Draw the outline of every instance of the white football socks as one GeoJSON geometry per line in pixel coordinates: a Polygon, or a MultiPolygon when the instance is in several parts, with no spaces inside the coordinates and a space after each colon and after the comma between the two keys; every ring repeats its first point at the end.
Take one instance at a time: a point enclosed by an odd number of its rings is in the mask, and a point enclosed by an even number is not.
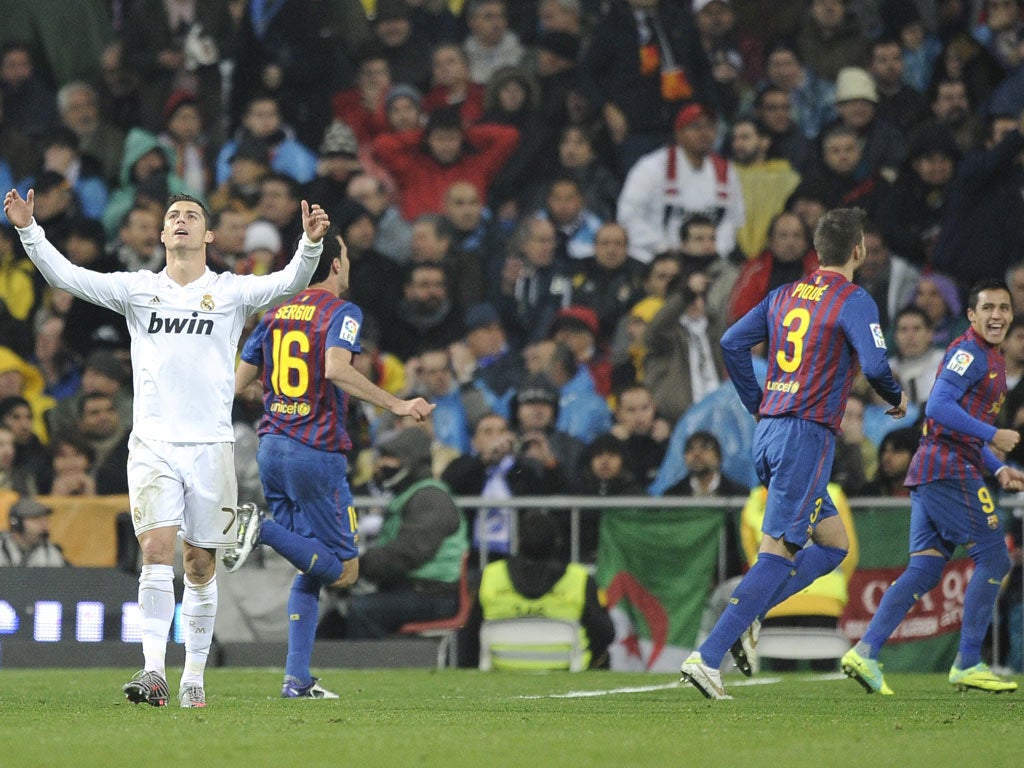
{"type": "Polygon", "coordinates": [[[167,640],[175,609],[175,600],[173,588],[173,566],[167,565],[150,564],[142,566],[139,581],[138,601],[140,606],[144,665],[145,670],[155,672],[166,677],[165,662],[167,640]]]}
{"type": "Polygon", "coordinates": [[[215,575],[209,582],[199,585],[192,584],[186,575],[184,579],[184,590],[181,615],[186,653],[184,668],[181,680],[181,686],[193,684],[202,687],[204,671],[212,642],[218,599],[218,592],[215,575]]]}

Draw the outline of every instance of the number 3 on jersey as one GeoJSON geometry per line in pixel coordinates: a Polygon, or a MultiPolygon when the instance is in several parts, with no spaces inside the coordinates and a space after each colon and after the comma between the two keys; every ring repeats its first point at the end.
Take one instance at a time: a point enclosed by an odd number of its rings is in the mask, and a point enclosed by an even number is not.
{"type": "Polygon", "coordinates": [[[304,331],[294,330],[284,332],[280,329],[274,329],[272,333],[272,359],[271,386],[276,394],[292,398],[300,398],[307,392],[309,385],[309,370],[305,359],[301,356],[310,353],[310,341],[304,331]]]}
{"type": "Polygon", "coordinates": [[[791,345],[791,355],[787,354],[790,350],[784,347],[779,349],[776,355],[776,361],[779,367],[786,373],[793,373],[798,369],[802,361],[804,345],[804,338],[810,326],[810,314],[808,310],[802,307],[797,307],[790,310],[783,319],[783,327],[787,332],[785,339],[786,345],[791,345]]]}

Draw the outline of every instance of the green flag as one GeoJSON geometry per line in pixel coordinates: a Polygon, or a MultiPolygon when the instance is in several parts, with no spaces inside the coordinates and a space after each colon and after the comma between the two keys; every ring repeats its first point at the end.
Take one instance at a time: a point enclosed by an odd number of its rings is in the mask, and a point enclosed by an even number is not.
{"type": "Polygon", "coordinates": [[[602,511],[596,579],[607,594],[609,608],[620,608],[631,621],[636,635],[625,640],[628,652],[643,658],[645,668],[651,669],[667,649],[691,649],[695,643],[706,598],[716,571],[720,537],[725,511],[721,509],[689,508],[660,510],[646,509],[606,510],[602,511]]]}

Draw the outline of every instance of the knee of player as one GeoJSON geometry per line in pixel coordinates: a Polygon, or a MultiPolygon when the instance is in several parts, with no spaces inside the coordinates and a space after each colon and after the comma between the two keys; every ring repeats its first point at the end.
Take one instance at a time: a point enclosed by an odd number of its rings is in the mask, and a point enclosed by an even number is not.
{"type": "Polygon", "coordinates": [[[158,528],[138,535],[138,539],[143,559],[143,563],[149,565],[173,565],[174,559],[176,539],[176,529],[166,528],[158,528]]]}
{"type": "Polygon", "coordinates": [[[999,546],[988,549],[978,561],[979,570],[984,570],[988,578],[1001,581],[1010,571],[1012,566],[1011,560],[1008,552],[1005,546],[999,546]]]}
{"type": "Polygon", "coordinates": [[[190,583],[197,586],[205,584],[215,576],[215,558],[210,555],[210,551],[195,547],[185,546],[183,554],[183,564],[185,575],[190,583]]]}

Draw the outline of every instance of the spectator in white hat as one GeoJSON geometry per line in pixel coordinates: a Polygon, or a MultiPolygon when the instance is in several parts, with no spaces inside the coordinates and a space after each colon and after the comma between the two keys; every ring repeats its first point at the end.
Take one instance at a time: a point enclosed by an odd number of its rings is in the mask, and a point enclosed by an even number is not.
{"type": "Polygon", "coordinates": [[[906,157],[907,149],[905,139],[899,129],[877,116],[879,99],[875,81],[866,70],[856,67],[845,67],[840,71],[836,81],[836,108],[839,115],[839,122],[854,130],[864,142],[860,171],[864,176],[877,173],[890,182],[894,180],[898,171],[906,157]]]}

